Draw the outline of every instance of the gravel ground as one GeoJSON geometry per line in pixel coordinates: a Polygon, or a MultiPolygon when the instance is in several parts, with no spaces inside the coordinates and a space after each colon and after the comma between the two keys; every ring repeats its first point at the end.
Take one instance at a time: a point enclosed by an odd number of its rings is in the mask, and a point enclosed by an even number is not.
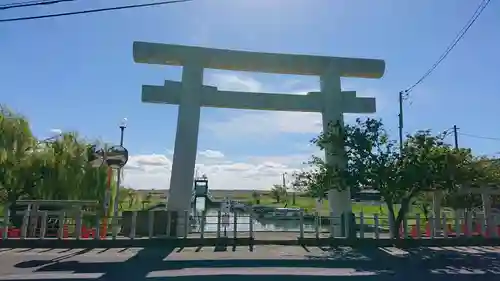
{"type": "Polygon", "coordinates": [[[228,248],[217,249],[213,247],[164,249],[134,248],[112,249],[0,249],[0,280],[103,280],[118,281],[165,280],[186,281],[201,277],[205,281],[223,281],[270,280],[276,281],[283,280],[291,281],[308,279],[313,281],[338,279],[345,280],[352,279],[384,281],[389,280],[419,281],[424,280],[456,281],[467,280],[500,280],[500,247],[476,247],[420,248],[405,250],[394,248],[364,249],[339,248],[333,249],[313,247],[287,246],[272,246],[266,246],[228,248]]]}

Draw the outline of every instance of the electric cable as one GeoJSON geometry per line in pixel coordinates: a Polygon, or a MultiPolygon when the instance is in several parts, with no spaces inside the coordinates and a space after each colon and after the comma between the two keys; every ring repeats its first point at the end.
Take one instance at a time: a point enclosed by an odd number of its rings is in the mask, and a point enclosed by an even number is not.
{"type": "Polygon", "coordinates": [[[460,135],[473,138],[489,140],[498,141],[500,141],[500,138],[496,137],[492,137],[482,136],[472,134],[464,133],[457,133],[460,135]]]}
{"type": "Polygon", "coordinates": [[[121,6],[112,7],[106,8],[94,9],[86,10],[71,12],[50,14],[38,16],[21,17],[15,18],[0,19],[0,23],[20,21],[50,18],[68,16],[74,15],[94,13],[109,11],[123,10],[125,9],[140,8],[145,7],[158,6],[170,4],[181,3],[195,1],[193,0],[171,0],[169,1],[164,1],[152,3],[121,6]]]}
{"type": "Polygon", "coordinates": [[[40,1],[30,1],[14,3],[3,5],[0,6],[0,10],[5,10],[9,9],[22,8],[35,6],[48,5],[60,3],[65,2],[69,2],[78,1],[76,0],[50,0],[42,1],[38,0],[40,1]]]}
{"type": "Polygon", "coordinates": [[[404,91],[404,99],[407,99],[409,94],[416,86],[420,84],[428,77],[432,74],[432,73],[450,53],[463,38],[468,31],[477,20],[484,10],[492,0],[483,0],[467,23],[460,31],[455,38],[445,50],[434,64],[425,72],[423,76],[419,79],[411,86],[404,91]]]}
{"type": "Polygon", "coordinates": [[[49,1],[47,0],[34,0],[30,1],[18,2],[4,4],[0,4],[0,7],[5,7],[21,5],[35,3],[43,2],[44,1],[49,1]]]}

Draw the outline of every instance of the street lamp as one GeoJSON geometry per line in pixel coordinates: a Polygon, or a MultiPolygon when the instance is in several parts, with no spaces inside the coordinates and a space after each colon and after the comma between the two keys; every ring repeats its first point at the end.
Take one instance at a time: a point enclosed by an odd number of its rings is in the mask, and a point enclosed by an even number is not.
{"type": "MultiPolygon", "coordinates": [[[[122,167],[118,168],[117,179],[116,193],[115,194],[114,202],[113,217],[116,219],[118,216],[119,196],[119,192],[121,181],[121,168],[122,167]]],[[[120,131],[120,147],[123,147],[124,135],[124,131],[127,126],[127,118],[123,118],[119,125],[120,131]]]]}
{"type": "Polygon", "coordinates": [[[127,122],[128,120],[127,118],[123,118],[119,126],[120,130],[120,146],[123,146],[123,143],[124,131],[127,126],[127,122]]]}

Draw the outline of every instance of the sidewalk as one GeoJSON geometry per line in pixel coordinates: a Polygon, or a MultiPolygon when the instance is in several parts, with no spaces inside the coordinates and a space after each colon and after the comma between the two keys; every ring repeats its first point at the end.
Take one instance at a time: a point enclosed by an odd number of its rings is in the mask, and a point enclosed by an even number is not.
{"type": "Polygon", "coordinates": [[[0,249],[0,280],[98,280],[127,281],[160,280],[191,281],[198,277],[206,281],[221,281],[271,280],[276,281],[315,280],[355,279],[383,281],[387,280],[420,281],[442,280],[447,281],[453,277],[453,281],[472,280],[500,280],[500,247],[417,248],[404,250],[396,248],[365,249],[286,246],[269,245],[267,246],[255,246],[252,252],[248,247],[222,248],[206,247],[184,248],[174,248],[169,250],[132,248],[96,249],[0,249]]]}

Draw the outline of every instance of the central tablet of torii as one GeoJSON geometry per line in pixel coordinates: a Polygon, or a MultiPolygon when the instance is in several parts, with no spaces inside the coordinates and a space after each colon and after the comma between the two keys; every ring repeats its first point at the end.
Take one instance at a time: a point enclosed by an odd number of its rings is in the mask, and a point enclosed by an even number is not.
{"type": "MultiPolygon", "coordinates": [[[[144,85],[142,89],[142,102],[179,105],[177,125],[169,194],[167,208],[173,211],[182,211],[189,210],[191,202],[199,130],[200,112],[202,106],[210,107],[282,111],[313,112],[321,113],[324,131],[330,122],[343,124],[343,113],[372,113],[376,112],[375,99],[356,97],[356,92],[342,92],[340,77],[382,78],[385,68],[384,60],[315,56],[250,52],[142,42],[134,42],[133,47],[134,62],[140,63],[183,66],[182,82],[166,81],[163,86],[154,86],[144,85]],[[215,87],[203,86],[203,68],[283,74],[312,75],[320,76],[320,91],[302,95],[267,93],[255,93],[231,91],[220,91],[215,87]]],[[[336,217],[351,211],[350,190],[341,192],[331,189],[328,194],[330,210],[336,217]]],[[[340,166],[346,164],[340,155],[344,147],[331,147],[326,154],[327,163],[340,166]]],[[[340,235],[340,227],[334,227],[335,236],[340,235]]]]}

